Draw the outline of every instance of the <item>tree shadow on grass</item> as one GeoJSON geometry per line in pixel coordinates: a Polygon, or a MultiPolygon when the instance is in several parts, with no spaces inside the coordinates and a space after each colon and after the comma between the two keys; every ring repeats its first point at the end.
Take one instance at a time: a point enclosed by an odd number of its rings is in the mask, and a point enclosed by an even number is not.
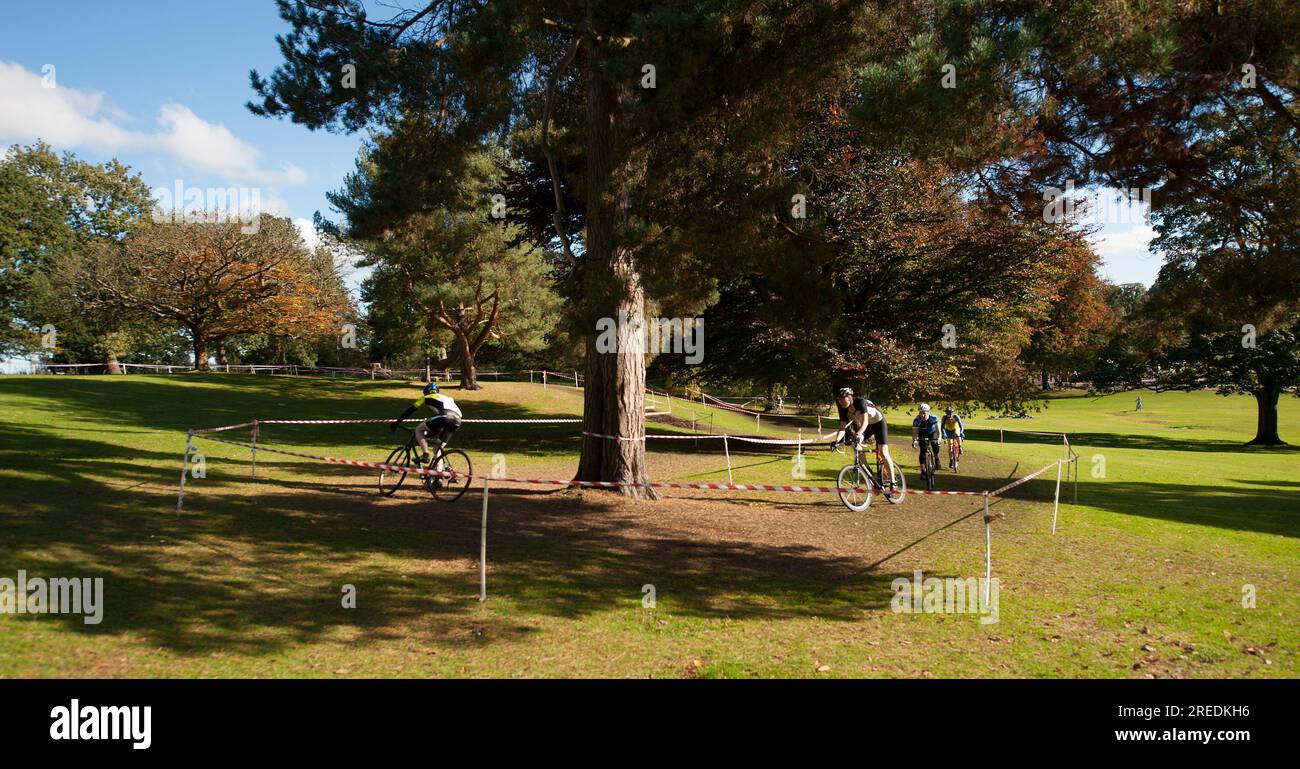
{"type": "MultiPolygon", "coordinates": [[[[1272,534],[1293,538],[1300,537],[1300,498],[1291,492],[1274,489],[1237,488],[1210,484],[1205,485],[1127,482],[1082,479],[1078,487],[1079,504],[1128,515],[1224,529],[1272,534]]],[[[1053,474],[1036,478],[1006,493],[1005,498],[1043,502],[1050,507],[1055,494],[1056,482],[1053,474]]],[[[1074,483],[1062,478],[1059,501],[1064,505],[1072,503],[1075,494],[1074,483]]]]}
{"type": "MultiPolygon", "coordinates": [[[[392,419],[399,415],[418,393],[396,381],[344,380],[221,374],[187,374],[162,381],[140,377],[0,377],[0,397],[23,403],[23,410],[40,416],[45,424],[70,423],[77,430],[121,433],[174,430],[183,438],[185,431],[247,422],[254,419],[392,419]],[[393,390],[406,392],[386,398],[375,397],[373,393],[393,390]]],[[[382,423],[355,425],[263,425],[262,440],[270,444],[282,443],[328,447],[373,444],[377,449],[399,442],[382,423]]],[[[458,439],[483,440],[486,448],[512,443],[544,448],[551,444],[573,446],[580,430],[578,424],[529,424],[499,425],[478,423],[464,426],[458,439]]],[[[489,392],[476,394],[471,418],[528,419],[552,416],[572,418],[572,414],[540,414],[517,403],[506,393],[493,400],[489,392]]],[[[250,431],[246,428],[222,436],[246,441],[250,431]]]]}
{"type": "MultiPolygon", "coordinates": [[[[1109,448],[1151,451],[1227,452],[1247,454],[1291,454],[1300,453],[1300,446],[1291,445],[1271,446],[1246,446],[1246,442],[1252,436],[1245,436],[1241,441],[1216,439],[1193,439],[1180,437],[1175,434],[1166,435],[1146,434],[1127,434],[1104,432],[1069,432],[1070,445],[1077,450],[1084,448],[1109,448]]],[[[976,440],[1014,444],[1061,445],[1061,438],[1047,435],[1031,435],[1007,432],[1000,437],[997,429],[983,428],[967,428],[967,436],[976,440]]]]}
{"type": "MultiPolygon", "coordinates": [[[[116,461],[118,448],[70,437],[46,481],[22,481],[21,503],[0,515],[0,575],[105,577],[105,618],[100,625],[85,625],[80,616],[54,615],[26,620],[61,623],[69,632],[98,635],[130,634],[184,655],[202,656],[218,650],[256,656],[331,638],[346,627],[353,643],[399,638],[455,647],[524,641],[534,632],[529,616],[577,618],[640,605],[642,583],[653,582],[677,615],[762,619],[801,617],[849,620],[889,605],[891,574],[863,569],[863,559],[834,556],[812,545],[774,544],[723,536],[707,538],[655,521],[655,505],[628,506],[615,496],[494,489],[489,563],[492,594],[507,597],[519,615],[484,614],[476,600],[480,496],[472,492],[454,504],[437,504],[419,488],[385,500],[354,474],[314,471],[303,479],[252,481],[220,471],[190,482],[184,516],[174,515],[178,457],[138,451],[126,461],[116,461]],[[94,456],[93,475],[70,476],[59,471],[94,456]],[[342,608],[343,585],[357,586],[358,609],[342,608]]],[[[40,431],[9,430],[0,439],[1,452],[40,431]]]]}

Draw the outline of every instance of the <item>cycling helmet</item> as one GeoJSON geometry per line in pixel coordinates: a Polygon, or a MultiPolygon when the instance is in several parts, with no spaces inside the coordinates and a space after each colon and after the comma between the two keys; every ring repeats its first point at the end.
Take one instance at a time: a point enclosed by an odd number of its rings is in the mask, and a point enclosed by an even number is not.
{"type": "Polygon", "coordinates": [[[844,387],[837,390],[836,397],[854,397],[854,391],[848,387],[844,387]]]}
{"type": "Polygon", "coordinates": [[[426,396],[437,393],[439,392],[439,388],[436,382],[430,382],[424,386],[423,390],[423,394],[426,396]]]}
{"type": "Polygon", "coordinates": [[[929,412],[930,408],[929,404],[921,403],[919,407],[919,411],[924,412],[929,412]]]}
{"type": "Polygon", "coordinates": [[[954,408],[950,406],[945,408],[945,414],[950,415],[954,413],[954,408]]]}

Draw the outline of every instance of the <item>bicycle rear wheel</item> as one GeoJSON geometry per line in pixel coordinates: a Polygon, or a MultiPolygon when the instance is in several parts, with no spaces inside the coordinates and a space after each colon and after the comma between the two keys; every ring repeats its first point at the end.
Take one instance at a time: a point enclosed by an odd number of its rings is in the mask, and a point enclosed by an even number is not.
{"type": "Polygon", "coordinates": [[[873,483],[869,473],[863,468],[855,464],[843,466],[837,477],[838,494],[843,504],[853,512],[863,512],[869,507],[872,500],[873,490],[873,483]]]}
{"type": "Polygon", "coordinates": [[[472,464],[467,454],[459,450],[452,450],[443,452],[442,461],[442,476],[438,477],[440,484],[429,484],[430,490],[434,497],[440,501],[451,502],[458,500],[468,489],[472,481],[472,464]]]}
{"type": "MultiPolygon", "coordinates": [[[[399,471],[381,470],[379,475],[378,486],[381,495],[392,496],[402,484],[406,476],[406,471],[399,471]]],[[[384,464],[396,466],[410,466],[410,445],[398,446],[391,452],[384,464]]]]}

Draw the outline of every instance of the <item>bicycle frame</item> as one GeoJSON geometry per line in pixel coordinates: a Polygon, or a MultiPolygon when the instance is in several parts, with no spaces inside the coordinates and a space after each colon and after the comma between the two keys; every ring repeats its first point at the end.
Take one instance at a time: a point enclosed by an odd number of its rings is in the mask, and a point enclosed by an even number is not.
{"type": "MultiPolygon", "coordinates": [[[[881,445],[877,444],[873,452],[876,456],[876,468],[872,468],[866,459],[867,447],[863,442],[853,444],[853,461],[841,468],[837,477],[838,484],[845,488],[867,486],[865,500],[850,499],[845,495],[851,493],[843,490],[839,492],[841,502],[852,511],[861,512],[871,505],[871,496],[879,491],[889,503],[895,505],[900,504],[905,498],[906,480],[896,463],[891,463],[893,472],[889,480],[886,480],[885,459],[881,445]],[[849,469],[853,471],[851,475],[845,476],[849,469]]],[[[832,447],[838,453],[844,454],[842,447],[846,444],[838,443],[832,447]]]]}
{"type": "MultiPolygon", "coordinates": [[[[416,439],[416,430],[399,424],[397,428],[409,432],[409,437],[404,445],[414,453],[419,447],[418,442],[416,439]]],[[[439,461],[444,459],[445,451],[445,444],[438,446],[436,451],[430,452],[430,459],[427,465],[430,468],[436,468],[439,461]]]]}

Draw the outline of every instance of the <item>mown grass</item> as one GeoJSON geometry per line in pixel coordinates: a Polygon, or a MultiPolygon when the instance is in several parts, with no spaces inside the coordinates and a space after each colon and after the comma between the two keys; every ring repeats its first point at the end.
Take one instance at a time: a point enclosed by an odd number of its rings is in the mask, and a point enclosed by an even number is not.
{"type": "MultiPolygon", "coordinates": [[[[981,577],[984,533],[979,498],[914,498],[856,516],[823,495],[675,492],[654,503],[630,503],[606,493],[495,486],[490,503],[489,602],[477,602],[479,491],[442,506],[415,489],[380,500],[370,472],[261,452],[258,479],[249,478],[248,451],[200,440],[208,476],[190,480],[184,516],[174,514],[185,429],[269,418],[391,418],[416,391],[403,383],[218,375],[112,377],[0,377],[1,576],[104,576],[106,618],[93,627],[70,615],[0,615],[0,676],[28,676],[1296,676],[1300,617],[1296,448],[1245,449],[1254,424],[1253,401],[1201,393],[1143,394],[1144,409],[1135,413],[1132,396],[1058,396],[1030,420],[971,418],[963,473],[942,475],[939,488],[984,490],[1061,457],[1058,439],[997,432],[998,427],[1067,432],[1080,456],[1078,491],[1064,483],[1057,535],[1050,534],[1054,471],[994,502],[993,567],[1001,588],[996,623],[965,613],[896,613],[890,605],[897,576],[981,577]],[[356,609],[341,605],[345,584],[357,590],[356,609]],[[643,606],[645,585],[653,585],[655,608],[643,606]],[[1255,608],[1243,607],[1243,591],[1254,591],[1255,608]]],[[[512,476],[568,478],[580,445],[579,425],[473,425],[455,438],[484,472],[496,461],[512,476]]],[[[581,413],[581,393],[572,387],[488,381],[482,392],[453,394],[472,418],[571,416],[581,413]]],[[[276,426],[261,430],[265,445],[357,459],[381,459],[394,440],[383,426],[276,426]]],[[[728,471],[718,441],[650,441],[656,479],[725,481],[728,471]]],[[[654,432],[699,430],[754,433],[751,417],[677,400],[654,432]]],[[[788,452],[728,444],[736,482],[790,482],[796,463],[788,452]]],[[[845,457],[811,447],[804,457],[808,483],[828,483],[845,457]]],[[[762,420],[761,436],[815,433],[816,422],[762,420]]],[[[909,416],[890,412],[897,459],[915,465],[904,439],[909,416]]],[[[1294,399],[1282,403],[1282,437],[1300,437],[1300,408],[1294,399]]]]}

